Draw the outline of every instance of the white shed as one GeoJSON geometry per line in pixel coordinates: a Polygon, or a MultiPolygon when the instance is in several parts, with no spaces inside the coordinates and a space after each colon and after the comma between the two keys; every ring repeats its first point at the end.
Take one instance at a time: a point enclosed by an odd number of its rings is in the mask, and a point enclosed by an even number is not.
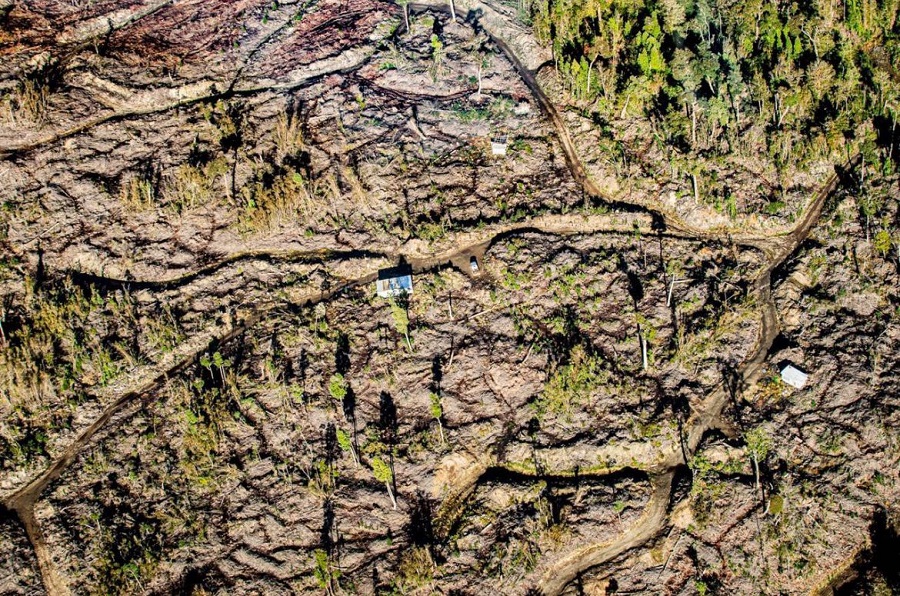
{"type": "Polygon", "coordinates": [[[388,269],[382,269],[379,273],[376,282],[376,291],[378,296],[385,298],[389,298],[412,293],[413,289],[412,274],[412,269],[407,266],[401,266],[388,269]]]}
{"type": "Polygon", "coordinates": [[[497,156],[506,156],[507,150],[508,136],[498,136],[491,139],[491,147],[492,155],[497,156]]]}
{"type": "Polygon", "coordinates": [[[781,378],[783,382],[797,389],[803,389],[808,381],[808,374],[790,364],[786,364],[781,370],[781,378]]]}

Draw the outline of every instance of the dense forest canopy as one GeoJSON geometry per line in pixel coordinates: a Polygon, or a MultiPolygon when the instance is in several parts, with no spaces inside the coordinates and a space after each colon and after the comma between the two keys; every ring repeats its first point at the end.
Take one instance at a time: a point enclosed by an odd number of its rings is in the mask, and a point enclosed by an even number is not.
{"type": "Polygon", "coordinates": [[[876,170],[893,169],[896,165],[897,121],[900,110],[900,0],[810,0],[806,1],[726,0],[534,0],[529,13],[539,39],[552,45],[557,66],[571,95],[590,108],[594,117],[606,120],[631,116],[647,116],[660,139],[682,150],[713,156],[731,153],[756,154],[764,150],[778,167],[800,167],[818,158],[839,159],[859,150],[876,170]]]}

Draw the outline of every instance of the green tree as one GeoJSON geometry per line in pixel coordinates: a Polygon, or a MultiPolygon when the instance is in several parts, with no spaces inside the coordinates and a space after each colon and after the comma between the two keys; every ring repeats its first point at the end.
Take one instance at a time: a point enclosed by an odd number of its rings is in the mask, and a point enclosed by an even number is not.
{"type": "Polygon", "coordinates": [[[330,378],[329,385],[329,394],[336,400],[341,401],[346,397],[348,389],[347,383],[343,375],[336,373],[330,378]]]}
{"type": "Polygon", "coordinates": [[[874,248],[883,254],[882,256],[886,257],[892,246],[892,241],[890,233],[886,230],[882,229],[874,235],[874,248]]]}
{"type": "Polygon", "coordinates": [[[359,458],[350,433],[347,432],[339,428],[336,431],[336,436],[339,447],[344,451],[350,453],[355,465],[360,466],[359,458]]]}
{"type": "Polygon", "coordinates": [[[385,484],[387,491],[392,503],[394,511],[397,509],[397,502],[392,489],[394,478],[393,469],[381,458],[376,456],[372,460],[370,464],[375,478],[376,480],[385,484]]]}
{"type": "Polygon", "coordinates": [[[221,377],[224,382],[225,376],[224,369],[230,366],[230,361],[225,359],[220,352],[216,351],[212,357],[212,364],[218,368],[221,377]]]}
{"type": "Polygon", "coordinates": [[[662,33],[660,24],[657,16],[654,12],[645,22],[643,28],[636,38],[635,42],[638,48],[637,62],[644,76],[650,78],[666,71],[666,64],[661,51],[660,40],[662,33]]]}
{"type": "Polygon", "coordinates": [[[439,78],[441,66],[444,54],[444,44],[436,34],[431,34],[430,43],[432,50],[432,65],[430,71],[432,80],[436,82],[439,78]]]}
{"type": "Polygon", "coordinates": [[[430,399],[430,412],[433,418],[437,421],[442,444],[446,444],[442,422],[443,410],[440,397],[436,392],[431,392],[429,397],[430,399]]]}
{"type": "Polygon", "coordinates": [[[409,335],[409,320],[407,308],[403,305],[394,300],[391,300],[390,305],[392,318],[396,329],[398,333],[402,334],[405,338],[409,351],[412,352],[411,342],[409,335]]]}
{"type": "Polygon", "coordinates": [[[332,596],[337,593],[339,586],[340,571],[335,565],[324,549],[317,549],[313,551],[315,567],[314,570],[314,576],[318,583],[320,588],[324,590],[328,596],[332,596]]]}
{"type": "Polygon", "coordinates": [[[761,426],[749,430],[744,436],[747,451],[751,458],[753,465],[757,491],[761,490],[759,470],[759,463],[765,460],[772,447],[772,439],[768,432],[761,426]]]}

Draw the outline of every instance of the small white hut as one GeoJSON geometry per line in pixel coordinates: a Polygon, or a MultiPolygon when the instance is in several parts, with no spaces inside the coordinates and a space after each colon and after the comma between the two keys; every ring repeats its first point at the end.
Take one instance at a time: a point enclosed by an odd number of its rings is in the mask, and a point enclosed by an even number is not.
{"type": "Polygon", "coordinates": [[[496,136],[491,138],[491,147],[492,155],[497,156],[505,156],[507,152],[508,138],[506,134],[501,136],[496,136]]]}
{"type": "Polygon", "coordinates": [[[791,364],[786,364],[781,370],[780,375],[783,382],[797,389],[803,389],[808,381],[808,374],[802,371],[791,364]]]}

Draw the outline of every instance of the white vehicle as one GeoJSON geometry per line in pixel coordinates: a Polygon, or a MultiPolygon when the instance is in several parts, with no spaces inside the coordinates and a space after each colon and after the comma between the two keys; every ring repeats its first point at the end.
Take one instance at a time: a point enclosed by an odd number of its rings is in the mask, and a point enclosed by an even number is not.
{"type": "Polygon", "coordinates": [[[479,271],[479,267],[477,259],[475,256],[471,256],[470,261],[470,266],[472,273],[476,273],[479,271]]]}

